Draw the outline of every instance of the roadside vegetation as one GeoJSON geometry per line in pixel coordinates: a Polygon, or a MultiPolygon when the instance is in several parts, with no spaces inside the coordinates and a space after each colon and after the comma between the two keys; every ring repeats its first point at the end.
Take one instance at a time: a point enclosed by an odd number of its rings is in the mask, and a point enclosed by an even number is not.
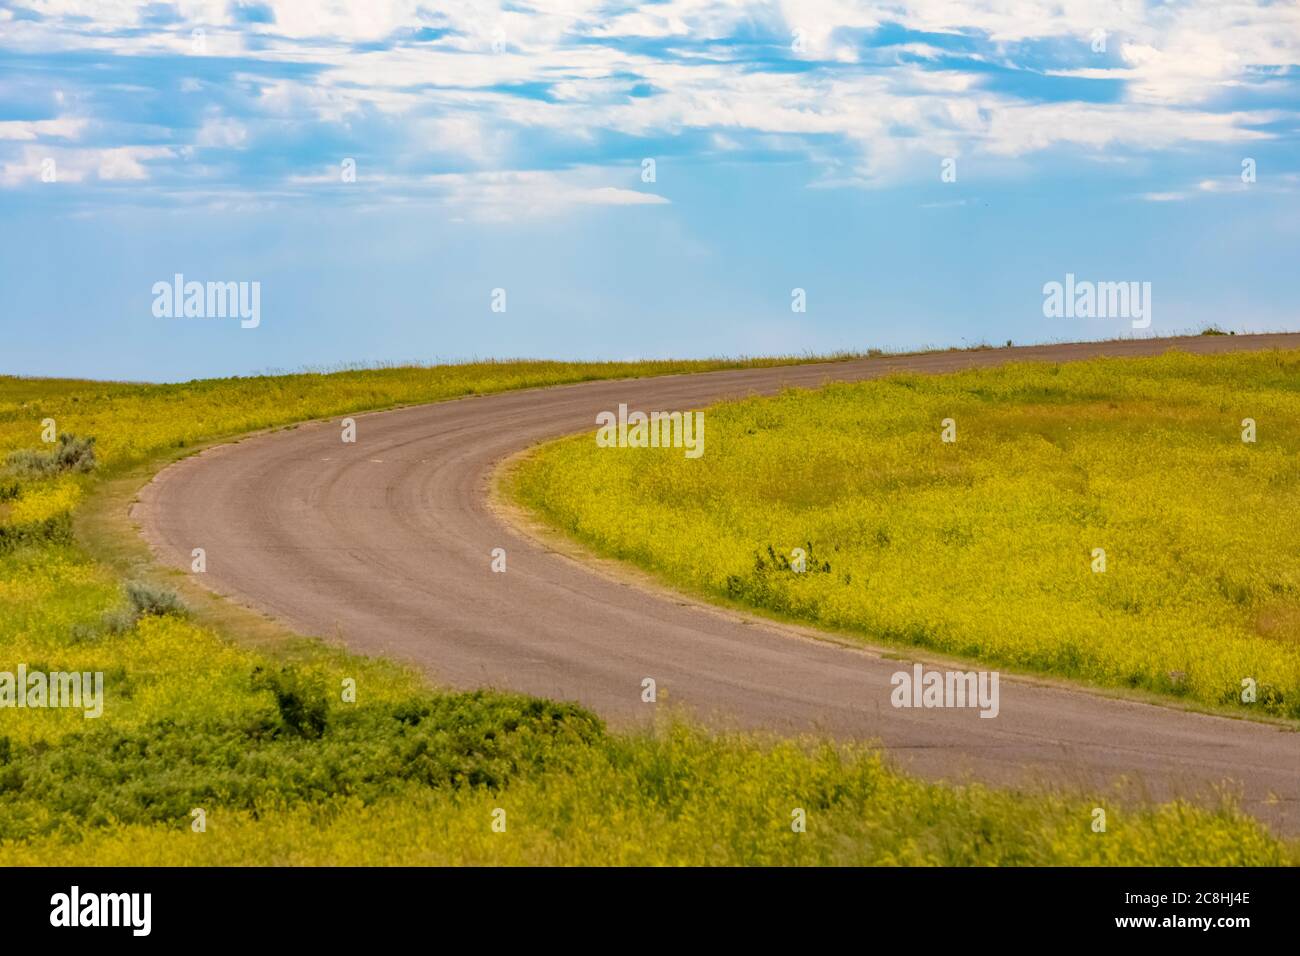
{"type": "Polygon", "coordinates": [[[545,446],[516,470],[512,486],[521,503],[600,553],[634,562],[682,589],[887,645],[921,649],[1272,717],[1300,717],[1300,351],[1200,357],[1175,353],[1160,358],[1018,365],[939,376],[905,376],[726,403],[707,410],[707,452],[695,461],[672,449],[598,448],[589,433],[545,446]],[[804,551],[805,572],[791,569],[796,548],[804,551]],[[948,418],[956,441],[942,440],[948,418]]]}
{"type": "Polygon", "coordinates": [[[408,670],[309,640],[266,647],[196,614],[161,580],[132,577],[88,552],[73,523],[108,479],[212,440],[311,418],[510,388],[598,378],[685,371],[729,363],[651,363],[636,366],[497,363],[445,368],[404,368],[157,386],[0,378],[0,671],[87,671],[105,674],[103,717],[88,720],[79,709],[0,707],[0,865],[457,863],[582,864],[1009,864],[1032,863],[1268,864],[1300,862],[1300,844],[1278,840],[1232,807],[1131,806],[1093,794],[1026,795],[917,781],[892,770],[870,748],[712,734],[671,722],[650,733],[612,733],[581,707],[506,694],[437,692],[408,670]],[[1108,807],[1107,832],[1092,833],[1093,807],[1108,807]],[[56,420],[60,442],[41,443],[41,421],[56,420]],[[806,833],[790,828],[796,808],[806,813],[806,833]]]}

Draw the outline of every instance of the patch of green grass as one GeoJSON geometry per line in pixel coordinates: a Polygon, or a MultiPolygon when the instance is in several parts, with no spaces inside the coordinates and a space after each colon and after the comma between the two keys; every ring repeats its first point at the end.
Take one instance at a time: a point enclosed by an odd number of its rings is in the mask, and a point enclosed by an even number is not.
{"type": "Polygon", "coordinates": [[[184,771],[194,757],[188,736],[178,738],[181,755],[160,754],[180,768],[159,804],[152,803],[159,787],[131,789],[152,777],[132,763],[130,777],[101,779],[113,796],[57,795],[73,807],[62,834],[0,843],[0,860],[7,864],[283,865],[287,864],[598,865],[1283,865],[1297,863],[1297,850],[1227,807],[1209,811],[1179,803],[1131,810],[1060,794],[1029,798],[976,786],[944,786],[920,782],[890,770],[875,751],[803,741],[770,741],[749,735],[716,737],[679,725],[646,734],[606,735],[572,711],[557,722],[547,713],[518,721],[488,755],[479,751],[503,712],[518,713],[518,705],[487,697],[453,699],[429,718],[430,727],[396,731],[392,711],[361,718],[335,742],[285,741],[274,756],[241,740],[221,773],[203,772],[201,788],[185,789],[184,771]],[[1091,832],[1093,806],[1108,807],[1106,833],[1091,832]],[[206,833],[190,830],[190,805],[206,812],[206,833]],[[279,790],[263,785],[265,774],[274,774],[279,790]],[[447,720],[472,709],[465,725],[447,720]],[[94,813],[116,813],[96,824],[94,813]]]}
{"type": "Polygon", "coordinates": [[[85,731],[65,735],[55,747],[40,743],[17,744],[0,737],[0,833],[12,841],[83,832],[87,828],[155,823],[187,826],[193,807],[262,813],[267,809],[347,797],[366,803],[407,790],[410,782],[425,788],[502,788],[518,775],[572,763],[572,752],[600,736],[600,722],[574,707],[502,694],[427,695],[357,707],[328,705],[320,680],[307,679],[292,670],[268,673],[258,669],[249,684],[270,699],[238,720],[164,718],[139,727],[120,729],[88,719],[85,731]]]}

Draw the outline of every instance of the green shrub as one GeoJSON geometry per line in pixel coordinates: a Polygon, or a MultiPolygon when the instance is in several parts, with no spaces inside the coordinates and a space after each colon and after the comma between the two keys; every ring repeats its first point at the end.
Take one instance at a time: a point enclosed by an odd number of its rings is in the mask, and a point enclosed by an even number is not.
{"type": "Polygon", "coordinates": [[[52,477],[60,474],[87,472],[95,468],[94,437],[79,438],[69,432],[60,435],[54,448],[48,451],[21,449],[10,453],[6,461],[6,469],[15,475],[31,477],[52,477]]]}
{"type": "Polygon", "coordinates": [[[177,594],[170,589],[147,582],[133,581],[126,585],[127,596],[132,609],[138,617],[153,615],[158,616],[169,614],[183,615],[187,613],[187,608],[177,594]]]}
{"type": "Polygon", "coordinates": [[[284,726],[290,732],[305,738],[318,738],[325,732],[328,718],[328,707],[321,681],[304,675],[293,666],[285,666],[276,671],[259,667],[254,670],[252,677],[253,688],[259,690],[270,690],[274,697],[284,726]]]}
{"type": "Polygon", "coordinates": [[[571,768],[587,748],[604,739],[602,722],[577,706],[486,692],[419,696],[394,704],[338,708],[326,726],[323,689],[310,677],[262,670],[257,678],[275,692],[280,713],[238,723],[161,720],[129,731],[97,726],[62,738],[57,746],[0,742],[0,842],[56,833],[72,836],[89,828],[146,823],[188,824],[192,807],[237,809],[255,812],[344,796],[368,803],[417,787],[439,789],[501,789],[517,777],[571,768]],[[290,721],[320,730],[318,736],[283,732],[290,721]]]}
{"type": "Polygon", "coordinates": [[[77,625],[70,635],[75,642],[83,642],[96,639],[104,634],[120,635],[132,630],[141,617],[170,615],[183,616],[188,615],[188,608],[175,592],[162,586],[142,581],[131,581],[126,584],[127,603],[105,613],[98,628],[90,625],[77,625]]]}
{"type": "Polygon", "coordinates": [[[13,525],[0,524],[0,554],[23,545],[36,545],[66,543],[71,542],[73,537],[71,515],[64,513],[39,521],[13,525]]]}

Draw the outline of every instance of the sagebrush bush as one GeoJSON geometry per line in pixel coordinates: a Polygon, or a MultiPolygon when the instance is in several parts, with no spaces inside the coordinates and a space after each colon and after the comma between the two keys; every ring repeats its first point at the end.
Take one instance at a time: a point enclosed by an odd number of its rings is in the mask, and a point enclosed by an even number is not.
{"type": "Polygon", "coordinates": [[[181,615],[187,613],[186,606],[176,592],[168,588],[145,581],[131,581],[125,587],[130,606],[137,616],[176,614],[181,615]]]}
{"type": "Polygon", "coordinates": [[[96,440],[93,436],[82,438],[66,432],[59,436],[54,448],[49,450],[21,449],[11,452],[6,459],[6,469],[15,475],[46,478],[65,473],[79,473],[91,471],[96,465],[94,446],[96,440]]]}
{"type": "Polygon", "coordinates": [[[125,586],[126,602],[103,613],[97,626],[81,621],[71,629],[70,636],[75,642],[83,642],[97,639],[105,635],[122,635],[132,630],[142,618],[167,616],[186,617],[189,612],[183,600],[171,589],[146,581],[129,581],[125,586]]]}

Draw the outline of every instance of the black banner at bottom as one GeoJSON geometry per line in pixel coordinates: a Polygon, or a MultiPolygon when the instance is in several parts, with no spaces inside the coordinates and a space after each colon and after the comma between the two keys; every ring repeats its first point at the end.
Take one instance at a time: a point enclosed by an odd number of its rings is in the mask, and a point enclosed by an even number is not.
{"type": "Polygon", "coordinates": [[[858,939],[915,933],[921,949],[953,939],[997,949],[997,940],[1029,931],[1067,940],[1132,937],[1142,941],[1204,939],[1217,945],[1295,939],[1298,871],[1281,869],[661,869],[84,869],[11,869],[0,873],[0,908],[5,940],[69,937],[148,945],[148,941],[340,943],[433,932],[430,942],[483,933],[485,941],[602,938],[621,926],[631,939],[681,939],[678,933],[773,942],[784,930],[797,935],[852,923],[858,939]]]}

